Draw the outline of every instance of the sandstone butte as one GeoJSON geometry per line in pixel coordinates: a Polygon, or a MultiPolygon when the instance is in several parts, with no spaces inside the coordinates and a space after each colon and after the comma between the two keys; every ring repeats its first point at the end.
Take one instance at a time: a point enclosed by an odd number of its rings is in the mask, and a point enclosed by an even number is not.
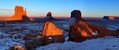
{"type": "Polygon", "coordinates": [[[50,21],[55,19],[52,17],[52,14],[53,13],[49,12],[46,14],[46,18],[45,16],[44,21],[50,21]]]}
{"type": "Polygon", "coordinates": [[[34,21],[32,18],[28,17],[26,13],[26,9],[24,10],[25,9],[21,6],[16,6],[14,10],[14,12],[15,12],[13,16],[6,19],[6,21],[22,21],[24,17],[25,18],[28,18],[28,20],[33,21],[34,21]]]}
{"type": "Polygon", "coordinates": [[[109,16],[110,21],[111,20],[115,20],[115,17],[113,16],[109,16]]]}
{"type": "Polygon", "coordinates": [[[77,20],[85,21],[81,16],[81,14],[80,10],[73,10],[71,13],[71,18],[75,18],[77,20]]]}
{"type": "Polygon", "coordinates": [[[46,16],[48,16],[52,17],[52,13],[50,12],[48,12],[46,16]]]}
{"type": "MultiPolygon", "coordinates": [[[[103,27],[91,24],[89,24],[85,22],[84,21],[86,20],[82,20],[81,15],[81,11],[79,10],[73,10],[71,13],[71,17],[74,17],[76,21],[74,21],[76,22],[72,24],[69,28],[70,30],[69,31],[69,35],[68,33],[69,39],[67,40],[71,41],[75,41],[79,42],[89,39],[100,38],[106,36],[111,36],[116,35],[114,36],[119,35],[119,32],[117,31],[115,31],[109,30],[103,27]]],[[[107,17],[107,16],[103,18],[108,19],[109,19],[113,20],[114,18],[110,16],[111,17],[107,17]]]]}
{"type": "Polygon", "coordinates": [[[103,19],[115,20],[116,18],[116,16],[104,16],[103,19]]]}

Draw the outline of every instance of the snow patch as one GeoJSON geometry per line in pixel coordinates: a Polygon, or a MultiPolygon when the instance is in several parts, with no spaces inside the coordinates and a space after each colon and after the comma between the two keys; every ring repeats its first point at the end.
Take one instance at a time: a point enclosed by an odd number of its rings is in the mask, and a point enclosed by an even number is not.
{"type": "Polygon", "coordinates": [[[81,42],[76,43],[78,42],[69,42],[59,43],[55,43],[44,46],[37,47],[36,50],[118,50],[119,48],[119,44],[118,46],[119,42],[118,43],[119,39],[119,38],[117,38],[109,36],[109,37],[100,38],[96,39],[88,40],[85,41],[80,43],[81,42]]]}

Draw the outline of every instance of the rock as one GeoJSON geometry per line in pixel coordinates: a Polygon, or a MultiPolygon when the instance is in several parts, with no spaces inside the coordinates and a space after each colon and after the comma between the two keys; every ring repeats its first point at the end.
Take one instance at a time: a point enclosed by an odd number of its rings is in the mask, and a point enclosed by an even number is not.
{"type": "Polygon", "coordinates": [[[33,19],[28,17],[29,16],[25,16],[23,15],[22,17],[22,21],[25,22],[30,22],[35,21],[33,19]]]}
{"type": "Polygon", "coordinates": [[[39,39],[43,37],[41,35],[37,35],[36,38],[37,39],[39,39]]]}
{"type": "Polygon", "coordinates": [[[27,16],[26,12],[26,8],[24,11],[24,8],[21,6],[16,6],[14,12],[16,13],[11,17],[10,17],[7,19],[5,20],[9,22],[10,21],[24,21],[22,20],[26,21],[33,21],[33,19],[27,16]],[[27,19],[28,20],[26,20],[26,19],[27,19]]]}
{"type": "Polygon", "coordinates": [[[81,18],[81,14],[80,10],[73,10],[71,13],[71,18],[75,18],[76,20],[80,20],[85,21],[85,20],[81,18]]]}
{"type": "Polygon", "coordinates": [[[46,43],[45,39],[47,38],[40,36],[40,38],[38,38],[31,40],[25,42],[25,46],[27,50],[35,50],[37,46],[38,47],[41,46],[46,45],[45,41],[46,43]]]}
{"type": "Polygon", "coordinates": [[[52,43],[57,42],[64,42],[64,37],[62,33],[62,30],[56,27],[53,23],[49,22],[46,22],[44,25],[42,32],[42,36],[45,37],[46,43],[47,44],[51,43],[54,42],[52,43]]]}
{"type": "Polygon", "coordinates": [[[113,20],[117,19],[113,16],[104,16],[103,19],[113,20]]]}
{"type": "Polygon", "coordinates": [[[74,41],[79,42],[89,39],[100,38],[106,36],[119,35],[119,33],[115,32],[117,31],[112,31],[100,26],[88,24],[86,22],[80,21],[76,21],[75,23],[70,26],[70,30],[68,35],[69,37],[68,41],[69,40],[70,41],[74,41]]]}
{"type": "Polygon", "coordinates": [[[56,27],[53,23],[49,22],[46,22],[43,27],[42,34],[42,36],[51,36],[62,35],[62,30],[56,27]]]}
{"type": "Polygon", "coordinates": [[[86,37],[90,37],[90,35],[92,31],[91,29],[90,31],[90,29],[86,23],[82,21],[79,21],[71,25],[69,29],[70,29],[68,36],[69,36],[69,41],[80,41],[78,42],[86,40],[86,37]]]}
{"type": "Polygon", "coordinates": [[[64,42],[64,37],[62,33],[62,30],[56,27],[53,23],[49,22],[46,22],[44,25],[42,32],[42,37],[41,35],[37,35],[36,38],[32,39],[33,35],[31,35],[27,34],[24,38],[26,41],[25,42],[25,46],[27,50],[35,50],[36,47],[41,46],[48,45],[46,44],[53,43],[64,42]]]}
{"type": "Polygon", "coordinates": [[[24,12],[24,8],[21,6],[16,6],[15,9],[15,15],[19,16],[20,15],[25,15],[26,17],[26,8],[24,12]]]}
{"type": "Polygon", "coordinates": [[[46,21],[50,21],[55,19],[52,17],[52,13],[50,12],[49,11],[44,19],[46,21]]]}
{"type": "Polygon", "coordinates": [[[52,13],[50,12],[48,12],[46,16],[52,17],[52,13]]]}
{"type": "Polygon", "coordinates": [[[24,50],[26,49],[21,46],[15,45],[17,46],[10,47],[10,50],[24,50]]]}

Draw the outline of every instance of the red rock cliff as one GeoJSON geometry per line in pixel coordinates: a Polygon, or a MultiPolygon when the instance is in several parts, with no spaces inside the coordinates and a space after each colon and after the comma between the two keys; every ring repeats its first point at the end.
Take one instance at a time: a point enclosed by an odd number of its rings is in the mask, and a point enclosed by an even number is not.
{"type": "Polygon", "coordinates": [[[5,20],[10,21],[16,21],[23,20],[23,16],[26,17],[31,21],[33,21],[33,19],[27,16],[26,12],[26,8],[24,11],[24,8],[21,6],[16,6],[14,12],[15,12],[13,16],[5,20]]]}

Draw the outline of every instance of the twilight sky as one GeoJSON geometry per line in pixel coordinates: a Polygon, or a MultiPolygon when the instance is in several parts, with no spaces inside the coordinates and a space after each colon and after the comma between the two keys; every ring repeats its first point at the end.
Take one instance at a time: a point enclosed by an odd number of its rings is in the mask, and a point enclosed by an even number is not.
{"type": "Polygon", "coordinates": [[[27,12],[27,15],[30,16],[37,16],[37,17],[41,16],[45,16],[49,11],[52,12],[53,16],[63,17],[66,16],[70,16],[71,11],[77,9],[77,10],[81,10],[82,14],[82,16],[91,17],[102,17],[106,15],[117,16],[119,16],[119,0],[0,0],[0,16],[12,16],[14,13],[14,9],[16,5],[20,6],[24,6],[22,7],[26,8],[27,12]]]}

